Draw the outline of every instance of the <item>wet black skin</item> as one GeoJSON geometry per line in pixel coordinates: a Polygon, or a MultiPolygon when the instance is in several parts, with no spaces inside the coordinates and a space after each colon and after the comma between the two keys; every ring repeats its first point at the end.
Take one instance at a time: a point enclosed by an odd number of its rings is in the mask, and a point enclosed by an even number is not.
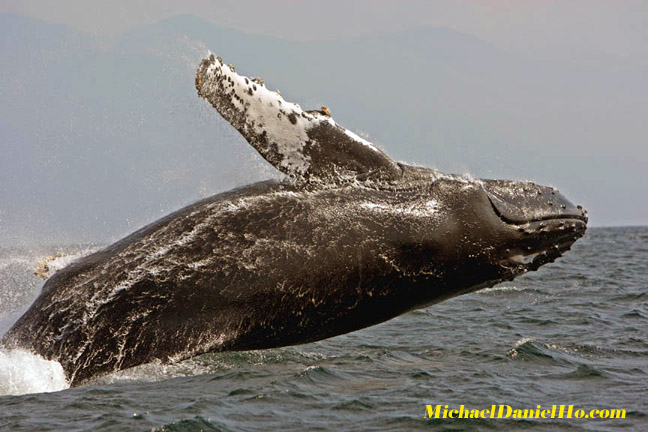
{"type": "Polygon", "coordinates": [[[396,182],[336,185],[325,188],[275,182],[263,182],[208,198],[159,220],[111,246],[79,260],[48,279],[39,298],[2,340],[5,345],[27,348],[61,363],[73,386],[99,375],[157,360],[175,361],[206,352],[270,348],[316,341],[383,322],[408,311],[497,284],[554,260],[585,232],[587,215],[552,189],[528,183],[471,180],[443,175],[428,169],[399,165],[403,176],[396,182]],[[194,238],[175,244],[202,223],[204,227],[194,238]],[[115,291],[119,284],[131,278],[129,288],[115,291]]]}
{"type": "Polygon", "coordinates": [[[72,386],[80,384],[99,375],[154,361],[171,362],[208,352],[270,348],[316,341],[376,324],[406,312],[496,284],[554,260],[585,232],[587,215],[554,190],[529,183],[483,181],[442,174],[434,170],[400,164],[330,119],[328,110],[305,112],[264,87],[260,82],[238,74],[213,54],[201,62],[194,79],[199,96],[207,100],[268,162],[291,178],[286,182],[263,182],[208,198],[161,219],[101,251],[78,260],[49,279],[35,302],[2,339],[4,346],[25,348],[61,363],[72,386]]]}

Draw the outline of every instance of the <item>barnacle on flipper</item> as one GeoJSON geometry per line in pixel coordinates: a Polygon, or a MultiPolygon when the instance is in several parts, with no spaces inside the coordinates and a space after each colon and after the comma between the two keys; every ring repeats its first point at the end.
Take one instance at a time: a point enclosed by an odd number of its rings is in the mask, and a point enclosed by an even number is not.
{"type": "Polygon", "coordinates": [[[323,115],[329,117],[331,117],[331,113],[330,109],[325,106],[321,105],[320,110],[307,110],[306,113],[313,114],[318,114],[323,115]]]}

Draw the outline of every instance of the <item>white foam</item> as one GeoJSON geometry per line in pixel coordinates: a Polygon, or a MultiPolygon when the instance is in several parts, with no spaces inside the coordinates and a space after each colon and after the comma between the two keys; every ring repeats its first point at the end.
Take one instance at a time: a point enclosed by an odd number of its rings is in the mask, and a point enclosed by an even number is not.
{"type": "Polygon", "coordinates": [[[498,292],[520,291],[523,291],[523,288],[521,288],[514,286],[494,286],[496,287],[487,288],[480,291],[481,293],[498,292]]]}
{"type": "Polygon", "coordinates": [[[58,362],[47,360],[40,356],[23,349],[0,349],[0,395],[12,395],[60,391],[69,387],[65,374],[62,367],[58,362]]]}

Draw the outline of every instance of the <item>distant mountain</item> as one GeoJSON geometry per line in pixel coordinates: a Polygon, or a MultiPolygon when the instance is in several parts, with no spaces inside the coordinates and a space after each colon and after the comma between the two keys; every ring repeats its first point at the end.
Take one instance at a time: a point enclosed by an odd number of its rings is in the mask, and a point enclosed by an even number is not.
{"type": "Polygon", "coordinates": [[[490,177],[526,177],[568,188],[569,196],[584,197],[585,204],[606,202],[592,209],[593,219],[633,209],[613,192],[646,181],[640,174],[647,160],[634,157],[622,168],[614,159],[620,155],[634,155],[646,110],[645,72],[604,63],[597,68],[537,61],[512,55],[477,38],[448,29],[419,27],[398,33],[366,36],[340,41],[296,42],[221,28],[194,16],[179,16],[133,30],[108,40],[16,15],[0,14],[0,99],[0,151],[7,156],[0,159],[0,241],[88,241],[113,239],[197,198],[244,183],[276,175],[217,113],[197,97],[193,85],[195,67],[209,49],[235,65],[240,73],[263,77],[270,88],[279,88],[285,97],[309,108],[327,105],[337,121],[369,137],[397,159],[490,177]],[[602,171],[611,173],[605,185],[594,185],[602,171]]]}

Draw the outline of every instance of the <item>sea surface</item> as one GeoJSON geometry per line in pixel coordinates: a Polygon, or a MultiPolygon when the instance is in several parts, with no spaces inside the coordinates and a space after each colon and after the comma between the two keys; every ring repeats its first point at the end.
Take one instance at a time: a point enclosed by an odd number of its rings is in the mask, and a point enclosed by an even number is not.
{"type": "MultiPolygon", "coordinates": [[[[15,353],[0,353],[0,419],[0,431],[89,431],[231,431],[446,430],[457,431],[502,430],[575,431],[648,430],[648,228],[593,228],[560,260],[508,283],[407,314],[377,326],[308,345],[261,351],[204,355],[176,365],[147,365],[103,378],[85,387],[37,393],[66,387],[44,363],[35,363],[15,353]],[[497,403],[523,409],[565,404],[584,409],[626,409],[626,418],[613,420],[571,419],[544,420],[424,419],[426,403],[482,409],[497,403]]],[[[0,247],[0,333],[4,333],[36,296],[44,281],[34,273],[43,257],[59,253],[63,261],[93,251],[96,245],[78,245],[8,249],[0,247]]]]}

